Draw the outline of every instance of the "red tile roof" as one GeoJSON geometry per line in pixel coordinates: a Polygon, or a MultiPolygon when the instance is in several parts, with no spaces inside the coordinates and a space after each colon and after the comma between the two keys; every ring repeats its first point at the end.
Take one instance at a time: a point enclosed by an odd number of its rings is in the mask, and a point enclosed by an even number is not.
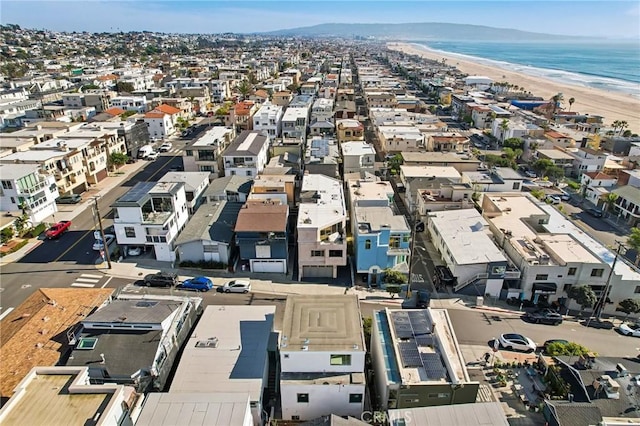
{"type": "Polygon", "coordinates": [[[116,107],[112,107],[104,111],[104,112],[113,116],[117,116],[122,114],[127,111],[116,107]]]}
{"type": "Polygon", "coordinates": [[[153,110],[156,111],[157,113],[157,111],[172,115],[180,113],[182,111],[179,109],[166,104],[162,104],[157,107],[153,110]]]}
{"type": "Polygon", "coordinates": [[[144,116],[144,118],[163,118],[166,114],[162,112],[150,111],[152,112],[147,112],[144,116]]]}
{"type": "Polygon", "coordinates": [[[609,179],[616,179],[616,178],[601,172],[586,172],[588,173],[583,173],[592,179],[602,180],[609,179]]]}
{"type": "Polygon", "coordinates": [[[238,103],[234,106],[236,115],[249,115],[252,107],[255,105],[254,102],[248,101],[243,101],[238,103]]]}
{"type": "Polygon", "coordinates": [[[117,80],[118,78],[118,76],[113,74],[106,74],[108,75],[99,76],[98,75],[97,80],[102,81],[117,80]]]}

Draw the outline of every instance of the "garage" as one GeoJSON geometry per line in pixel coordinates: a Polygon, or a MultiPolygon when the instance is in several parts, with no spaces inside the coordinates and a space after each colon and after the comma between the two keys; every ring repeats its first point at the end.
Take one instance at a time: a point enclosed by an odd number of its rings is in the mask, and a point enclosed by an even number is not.
{"type": "Polygon", "coordinates": [[[333,266],[317,265],[303,266],[303,278],[315,278],[319,277],[326,278],[326,277],[331,278],[333,277],[333,266]]]}
{"type": "Polygon", "coordinates": [[[258,260],[251,260],[251,271],[257,273],[261,272],[268,273],[286,273],[286,261],[283,259],[270,259],[268,260],[262,259],[258,260]]]}

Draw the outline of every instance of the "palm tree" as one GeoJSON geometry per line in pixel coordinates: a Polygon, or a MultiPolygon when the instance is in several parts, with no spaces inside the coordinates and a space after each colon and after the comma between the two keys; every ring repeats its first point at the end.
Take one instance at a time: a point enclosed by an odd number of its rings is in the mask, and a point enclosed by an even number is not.
{"type": "Polygon", "coordinates": [[[499,127],[501,131],[501,138],[502,142],[504,142],[507,130],[509,129],[509,120],[505,119],[503,119],[499,126],[499,127]]]}
{"type": "Polygon", "coordinates": [[[620,120],[615,120],[612,124],[613,129],[613,133],[615,134],[620,126],[621,122],[620,120]]]}
{"type": "Polygon", "coordinates": [[[619,198],[618,194],[614,193],[609,193],[604,197],[604,201],[606,206],[606,212],[610,213],[612,209],[613,205],[615,205],[616,200],[619,198]]]}
{"type": "Polygon", "coordinates": [[[575,99],[576,98],[572,97],[568,99],[569,107],[569,111],[571,111],[571,106],[572,108],[573,103],[575,103],[575,99]]]}
{"type": "Polygon", "coordinates": [[[619,124],[619,134],[622,134],[623,130],[629,126],[628,122],[626,121],[620,121],[619,124]]]}
{"type": "Polygon", "coordinates": [[[558,93],[552,97],[553,105],[553,115],[555,116],[556,113],[561,104],[564,99],[563,95],[562,93],[558,93]]]}

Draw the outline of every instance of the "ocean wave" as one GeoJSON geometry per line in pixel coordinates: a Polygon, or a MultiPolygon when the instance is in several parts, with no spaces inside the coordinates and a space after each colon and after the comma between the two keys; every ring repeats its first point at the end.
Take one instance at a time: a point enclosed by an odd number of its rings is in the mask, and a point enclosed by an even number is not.
{"type": "Polygon", "coordinates": [[[417,43],[411,43],[414,47],[426,51],[440,53],[447,56],[475,62],[484,65],[547,79],[560,83],[595,88],[602,90],[610,91],[628,94],[640,99],[640,84],[598,75],[586,73],[579,73],[557,69],[543,68],[530,65],[526,65],[499,60],[494,60],[476,56],[437,49],[432,48],[426,45],[417,43]]]}

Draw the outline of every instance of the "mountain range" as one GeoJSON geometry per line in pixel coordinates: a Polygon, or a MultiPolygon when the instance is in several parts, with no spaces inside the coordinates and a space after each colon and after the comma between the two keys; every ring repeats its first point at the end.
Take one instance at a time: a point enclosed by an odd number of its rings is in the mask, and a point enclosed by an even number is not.
{"type": "Polygon", "coordinates": [[[386,40],[463,40],[486,41],[549,41],[586,39],[582,37],[575,37],[522,31],[513,29],[499,28],[477,25],[442,23],[417,23],[395,24],[382,23],[376,24],[356,24],[329,23],[318,25],[273,31],[260,34],[276,36],[323,37],[335,37],[344,38],[351,37],[370,38],[386,40]]]}

